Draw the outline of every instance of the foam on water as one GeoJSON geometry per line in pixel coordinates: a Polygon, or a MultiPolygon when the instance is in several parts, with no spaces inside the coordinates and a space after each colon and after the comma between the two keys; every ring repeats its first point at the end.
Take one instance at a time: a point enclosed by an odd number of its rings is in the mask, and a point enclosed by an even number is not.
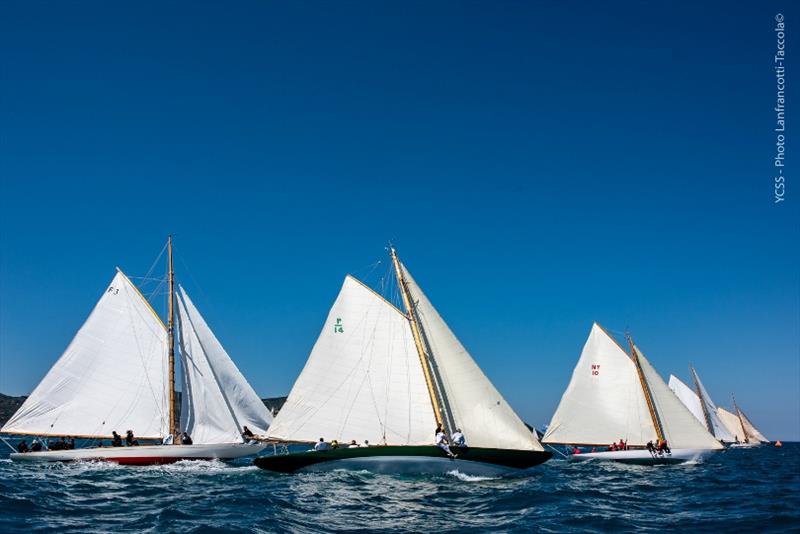
{"type": "Polygon", "coordinates": [[[445,476],[391,475],[346,470],[288,475],[262,471],[245,458],[234,462],[186,461],[163,466],[129,467],[100,462],[37,465],[13,463],[0,456],[0,533],[24,532],[95,533],[156,532],[346,532],[492,532],[674,531],[711,532],[731,530],[784,532],[800,525],[800,444],[787,444],[782,448],[737,449],[710,456],[705,461],[679,465],[641,466],[599,462],[548,462],[514,478],[476,477],[454,470],[445,476]]]}

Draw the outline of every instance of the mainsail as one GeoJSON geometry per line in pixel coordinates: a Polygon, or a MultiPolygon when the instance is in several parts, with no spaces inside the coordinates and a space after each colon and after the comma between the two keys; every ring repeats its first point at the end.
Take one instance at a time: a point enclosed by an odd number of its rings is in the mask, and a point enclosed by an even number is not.
{"type": "Polygon", "coordinates": [[[733,442],[745,442],[747,438],[746,432],[742,426],[740,418],[736,415],[721,407],[718,406],[717,413],[720,419],[729,431],[734,437],[733,442]]]}
{"type": "Polygon", "coordinates": [[[194,443],[223,443],[240,442],[242,427],[246,426],[256,434],[265,434],[273,418],[258,396],[235,365],[191,301],[183,288],[179,287],[176,297],[179,323],[183,388],[181,415],[181,428],[190,434],[194,443]]]}
{"type": "Polygon", "coordinates": [[[98,437],[109,437],[113,431],[124,433],[129,428],[142,438],[161,438],[169,434],[168,391],[166,358],[167,338],[165,326],[129,279],[119,270],[89,316],[63,354],[23,404],[0,431],[4,433],[98,437]]]}
{"type": "Polygon", "coordinates": [[[671,448],[680,449],[720,449],[724,448],[695,417],[669,388],[647,359],[636,346],[632,347],[639,359],[645,377],[651,393],[664,435],[671,448]]]}
{"type": "Polygon", "coordinates": [[[547,443],[601,445],[616,442],[623,437],[629,445],[642,446],[654,438],[656,434],[633,362],[625,352],[600,325],[594,323],[568,386],[550,423],[542,441],[547,443]]]}
{"type": "Polygon", "coordinates": [[[705,409],[704,413],[711,425],[710,432],[718,439],[726,442],[730,442],[734,441],[732,436],[727,428],[719,419],[717,413],[717,407],[711,398],[701,381],[694,367],[690,367],[698,392],[698,396],[705,409]]]}
{"type": "Polygon", "coordinates": [[[712,425],[711,432],[718,440],[726,442],[734,442],[734,437],[720,419],[717,412],[717,408],[708,396],[703,386],[699,383],[707,405],[707,411],[704,412],[700,398],[697,393],[679,379],[673,375],[670,375],[669,382],[669,387],[689,411],[694,415],[696,419],[708,429],[706,415],[707,413],[712,425]]]}
{"type": "Polygon", "coordinates": [[[749,441],[752,442],[758,441],[764,443],[769,443],[769,440],[759,431],[755,427],[752,423],[747,417],[741,409],[736,406],[736,410],[737,410],[741,420],[742,425],[749,441]]]}
{"type": "Polygon", "coordinates": [[[542,446],[482,371],[443,320],[404,266],[402,267],[423,333],[431,353],[429,357],[433,364],[435,374],[441,381],[442,396],[451,420],[451,432],[459,427],[467,438],[470,446],[503,449],[528,450],[543,450],[542,446]]]}

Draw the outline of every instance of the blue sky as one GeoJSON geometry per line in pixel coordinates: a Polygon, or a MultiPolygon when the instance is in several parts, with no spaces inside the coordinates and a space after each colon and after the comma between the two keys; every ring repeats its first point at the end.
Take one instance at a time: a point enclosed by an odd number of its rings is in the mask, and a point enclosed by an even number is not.
{"type": "Polygon", "coordinates": [[[731,393],[769,438],[800,439],[800,291],[797,200],[790,177],[786,203],[773,205],[774,14],[796,15],[785,3],[674,5],[638,2],[618,7],[530,2],[275,3],[271,2],[118,4],[6,2],[0,17],[0,393],[27,394],[59,356],[119,266],[132,275],[145,275],[169,232],[176,234],[176,270],[201,311],[260,395],[287,394],[313,344],[346,273],[365,274],[378,259],[386,266],[385,244],[390,240],[433,302],[491,379],[526,420],[538,426],[547,423],[564,390],[593,320],[618,333],[628,329],[665,379],[671,371],[688,380],[687,362],[693,362],[717,403],[728,405],[731,393]]]}

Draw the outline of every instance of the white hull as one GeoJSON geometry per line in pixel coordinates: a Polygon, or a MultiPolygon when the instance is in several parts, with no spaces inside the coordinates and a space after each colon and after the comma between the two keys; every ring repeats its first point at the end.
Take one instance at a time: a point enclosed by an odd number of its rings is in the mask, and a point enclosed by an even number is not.
{"type": "Polygon", "coordinates": [[[349,470],[365,470],[372,473],[410,475],[440,475],[447,474],[457,471],[462,474],[473,476],[487,476],[492,477],[524,474],[526,470],[519,469],[481,462],[454,459],[419,456],[373,456],[335,460],[314,464],[299,470],[301,472],[325,472],[344,469],[349,470]]]}
{"type": "Polygon", "coordinates": [[[598,460],[613,461],[627,463],[648,465],[678,463],[700,460],[716,451],[704,449],[672,449],[670,453],[657,454],[644,450],[636,449],[638,450],[614,451],[608,451],[589,453],[574,454],[569,457],[569,461],[579,461],[598,460]]]}
{"type": "Polygon", "coordinates": [[[753,448],[758,447],[762,445],[760,442],[751,443],[753,442],[749,443],[734,443],[730,444],[731,449],[732,448],[753,448]]]}
{"type": "Polygon", "coordinates": [[[84,461],[104,461],[127,465],[149,465],[171,463],[183,460],[200,460],[221,459],[226,460],[255,455],[267,446],[260,443],[247,444],[237,443],[228,444],[162,445],[149,445],[129,447],[103,447],[66,450],[19,453],[12,453],[10,457],[12,461],[23,462],[61,462],[84,461]]]}

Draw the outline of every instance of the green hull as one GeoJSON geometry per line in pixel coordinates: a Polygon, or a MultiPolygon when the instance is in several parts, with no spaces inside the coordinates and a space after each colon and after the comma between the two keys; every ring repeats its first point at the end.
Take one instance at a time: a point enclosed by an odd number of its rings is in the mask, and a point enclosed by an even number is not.
{"type": "MultiPolygon", "coordinates": [[[[350,462],[362,464],[359,460],[376,461],[398,459],[424,461],[428,459],[435,461],[450,460],[445,452],[436,446],[376,446],[372,447],[344,448],[330,449],[326,451],[312,451],[264,456],[255,459],[254,463],[259,467],[271,471],[289,473],[327,463],[340,462],[344,465],[350,462]]],[[[456,463],[460,465],[485,464],[508,470],[523,470],[545,462],[552,456],[552,452],[495,449],[470,447],[461,449],[453,447],[453,452],[457,454],[456,463]]]]}

